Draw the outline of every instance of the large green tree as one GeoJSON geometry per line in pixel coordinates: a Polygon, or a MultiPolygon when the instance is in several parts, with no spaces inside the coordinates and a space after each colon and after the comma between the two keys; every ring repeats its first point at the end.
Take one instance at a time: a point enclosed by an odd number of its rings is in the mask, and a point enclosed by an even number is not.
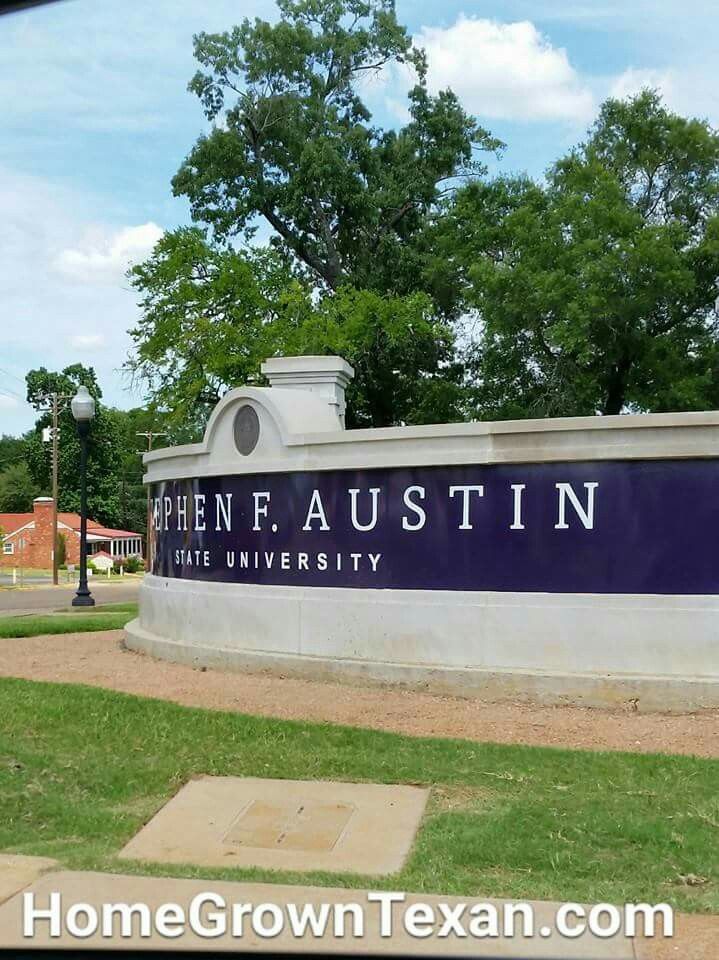
{"type": "MultiPolygon", "coordinates": [[[[48,410],[48,399],[55,392],[68,398],[74,395],[79,385],[85,385],[96,400],[96,413],[89,436],[87,486],[89,515],[94,519],[111,526],[118,526],[120,519],[119,481],[120,471],[120,442],[116,425],[101,401],[102,394],[93,368],[75,364],[65,368],[60,372],[52,372],[43,367],[30,371],[26,377],[28,402],[40,413],[33,432],[28,436],[26,449],[27,465],[33,481],[44,490],[49,491],[51,486],[51,468],[50,445],[42,440],[42,429],[51,425],[51,416],[48,410]]],[[[60,511],[79,512],[80,502],[80,481],[78,466],[80,453],[76,427],[69,405],[69,399],[64,399],[59,417],[59,455],[58,459],[59,491],[58,504],[60,511]]]]}
{"type": "MultiPolygon", "coordinates": [[[[347,392],[347,426],[353,427],[440,422],[462,418],[461,368],[455,359],[454,336],[446,324],[437,318],[432,300],[426,293],[416,293],[398,297],[343,286],[332,296],[323,298],[300,325],[292,314],[284,338],[290,354],[320,354],[328,352],[342,356],[353,365],[355,376],[347,392]]],[[[277,324],[282,329],[284,317],[277,324]]]]}
{"type": "Polygon", "coordinates": [[[565,415],[714,407],[719,399],[716,300],[719,271],[719,135],[705,122],[682,118],[667,110],[656,93],[647,91],[629,101],[607,100],[586,142],[555,164],[543,186],[520,177],[473,184],[459,192],[437,231],[433,271],[440,282],[464,288],[467,309],[474,312],[479,332],[472,349],[479,413],[492,416],[565,415]]]}
{"type": "Polygon", "coordinates": [[[427,90],[425,57],[397,21],[392,0],[279,0],[279,21],[246,20],[227,33],[198,35],[194,49],[201,68],[190,83],[214,127],[198,140],[172,182],[175,195],[188,197],[197,228],[177,230],[161,240],[150,258],[131,273],[144,315],[132,334],[136,343],[131,370],[150,384],[153,399],[178,417],[197,421],[230,385],[260,381],[260,361],[275,354],[340,352],[356,366],[358,375],[349,396],[349,423],[372,425],[461,417],[459,401],[461,370],[454,361],[454,330],[447,311],[426,295],[423,271],[427,258],[425,228],[441,200],[464,177],[474,177],[484,171],[475,153],[499,146],[462,108],[451,90],[432,96],[427,90]],[[409,121],[398,130],[378,128],[363,97],[366,77],[399,64],[411,65],[417,78],[408,100],[409,121]],[[269,250],[246,246],[260,225],[270,230],[269,250]]]}
{"type": "Polygon", "coordinates": [[[23,460],[25,449],[25,437],[17,437],[7,434],[2,434],[0,437],[0,470],[9,465],[23,460]]]}
{"type": "Polygon", "coordinates": [[[0,438],[0,512],[31,512],[33,498],[44,493],[32,479],[26,464],[27,436],[15,437],[4,433],[0,438]]]}
{"type": "Polygon", "coordinates": [[[229,387],[258,379],[261,360],[283,350],[282,333],[275,322],[282,311],[289,318],[294,304],[304,318],[310,306],[308,290],[294,278],[283,258],[273,251],[249,250],[242,253],[210,243],[200,228],[190,226],[167,234],[159,241],[149,259],[131,270],[131,281],[140,294],[141,318],[132,332],[136,350],[129,365],[134,375],[148,384],[155,406],[172,411],[174,423],[196,424],[199,430],[207,413],[229,387]]]}
{"type": "Polygon", "coordinates": [[[463,109],[451,90],[430,96],[426,83],[426,62],[423,52],[414,48],[405,28],[397,22],[393,0],[277,0],[281,18],[275,23],[247,19],[227,33],[198,35],[194,53],[202,68],[189,83],[214,126],[209,134],[201,136],[173,180],[174,193],[189,198],[194,219],[211,225],[218,238],[252,234],[261,219],[273,230],[273,242],[301,263],[320,284],[332,289],[347,284],[399,294],[416,290],[416,264],[412,243],[443,191],[459,173],[477,173],[475,149],[493,149],[498,145],[463,109]],[[364,78],[398,63],[410,63],[418,80],[409,93],[409,122],[398,130],[377,128],[362,97],[364,78]]]}
{"type": "Polygon", "coordinates": [[[105,412],[118,438],[117,456],[118,462],[117,492],[119,511],[119,524],[121,528],[141,532],[145,532],[147,516],[146,489],[143,484],[144,468],[141,455],[148,450],[151,444],[153,449],[185,443],[195,439],[196,433],[192,427],[180,427],[151,404],[145,407],[138,407],[127,410],[106,407],[105,412]]]}
{"type": "Polygon", "coordinates": [[[155,406],[172,412],[171,423],[192,426],[200,433],[207,413],[228,388],[244,383],[263,383],[259,367],[267,356],[338,353],[352,363],[357,373],[348,395],[348,421],[349,425],[383,426],[395,423],[455,419],[460,415],[460,371],[453,361],[454,341],[452,329],[437,316],[431,299],[425,294],[385,295],[344,285],[326,296],[315,296],[312,288],[279,251],[249,249],[241,253],[211,244],[199,228],[191,227],[166,234],[148,260],[131,271],[132,282],[141,293],[142,317],[132,333],[137,348],[129,367],[149,385],[155,406]]]}
{"type": "Polygon", "coordinates": [[[31,512],[33,508],[33,499],[42,492],[33,479],[25,462],[19,460],[0,471],[0,512],[15,513],[31,512]]]}

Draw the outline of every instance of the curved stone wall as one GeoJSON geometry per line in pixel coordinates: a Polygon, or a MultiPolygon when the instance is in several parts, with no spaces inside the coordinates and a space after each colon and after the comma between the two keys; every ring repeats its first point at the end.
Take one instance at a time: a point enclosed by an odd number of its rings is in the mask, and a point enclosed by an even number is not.
{"type": "Polygon", "coordinates": [[[705,413],[464,424],[349,431],[344,430],[344,389],[353,371],[339,358],[284,358],[267,363],[270,388],[241,388],[226,395],[214,411],[201,444],[155,451],[145,457],[153,507],[153,569],[141,587],[139,618],[127,626],[127,646],[166,658],[199,665],[397,682],[466,695],[598,704],[638,701],[640,709],[691,709],[719,705],[719,497],[719,414],[705,413]]]}

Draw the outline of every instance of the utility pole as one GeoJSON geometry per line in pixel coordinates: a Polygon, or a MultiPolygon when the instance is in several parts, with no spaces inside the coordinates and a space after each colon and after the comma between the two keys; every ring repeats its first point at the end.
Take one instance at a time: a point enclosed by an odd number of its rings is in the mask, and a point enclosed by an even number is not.
{"type": "Polygon", "coordinates": [[[59,452],[58,448],[59,430],[58,420],[61,401],[71,399],[71,395],[64,395],[53,392],[47,399],[51,402],[50,411],[52,415],[51,441],[52,491],[53,504],[52,513],[52,576],[54,585],[58,585],[57,543],[58,539],[58,466],[59,452]]]}
{"type": "Polygon", "coordinates": [[[58,570],[57,553],[58,531],[58,434],[58,395],[53,392],[52,399],[52,495],[53,499],[52,518],[52,569],[53,585],[58,585],[58,570]]]}
{"type": "MultiPolygon", "coordinates": [[[[146,555],[145,559],[146,569],[152,570],[151,543],[151,513],[150,490],[148,485],[146,499],[146,555]]],[[[157,432],[150,430],[145,432],[137,432],[136,436],[145,438],[147,442],[147,447],[146,451],[137,451],[141,456],[153,449],[153,442],[154,438],[167,436],[167,432],[157,432]]]]}

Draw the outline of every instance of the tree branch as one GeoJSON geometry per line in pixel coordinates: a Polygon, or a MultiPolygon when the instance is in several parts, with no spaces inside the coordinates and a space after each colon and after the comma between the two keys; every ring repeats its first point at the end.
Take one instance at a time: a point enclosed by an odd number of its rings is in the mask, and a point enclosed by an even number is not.
{"type": "Polygon", "coordinates": [[[273,203],[267,195],[266,184],[264,174],[264,163],[261,152],[260,135],[250,116],[245,112],[245,124],[250,135],[249,142],[254,157],[257,185],[260,193],[266,197],[265,201],[260,205],[260,211],[269,223],[298,256],[320,276],[334,290],[339,276],[314,253],[313,253],[289,225],[284,222],[276,212],[273,203]]]}
{"type": "Polygon", "coordinates": [[[275,212],[269,203],[262,207],[262,213],[271,225],[303,261],[320,275],[331,288],[335,288],[338,277],[333,276],[321,259],[311,252],[306,246],[275,212]]]}
{"type": "Polygon", "coordinates": [[[334,240],[334,236],[327,220],[326,214],[320,200],[315,199],[313,204],[318,217],[327,249],[328,260],[327,269],[331,274],[334,280],[331,284],[333,287],[342,274],[342,267],[338,251],[334,240]]]}

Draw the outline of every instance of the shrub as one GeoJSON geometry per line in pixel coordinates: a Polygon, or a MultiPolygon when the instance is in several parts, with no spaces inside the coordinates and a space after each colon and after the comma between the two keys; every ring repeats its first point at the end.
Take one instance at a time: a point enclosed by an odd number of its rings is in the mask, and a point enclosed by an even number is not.
{"type": "Polygon", "coordinates": [[[58,567],[64,567],[66,562],[66,538],[64,534],[59,531],[57,535],[56,552],[58,567]]]}

